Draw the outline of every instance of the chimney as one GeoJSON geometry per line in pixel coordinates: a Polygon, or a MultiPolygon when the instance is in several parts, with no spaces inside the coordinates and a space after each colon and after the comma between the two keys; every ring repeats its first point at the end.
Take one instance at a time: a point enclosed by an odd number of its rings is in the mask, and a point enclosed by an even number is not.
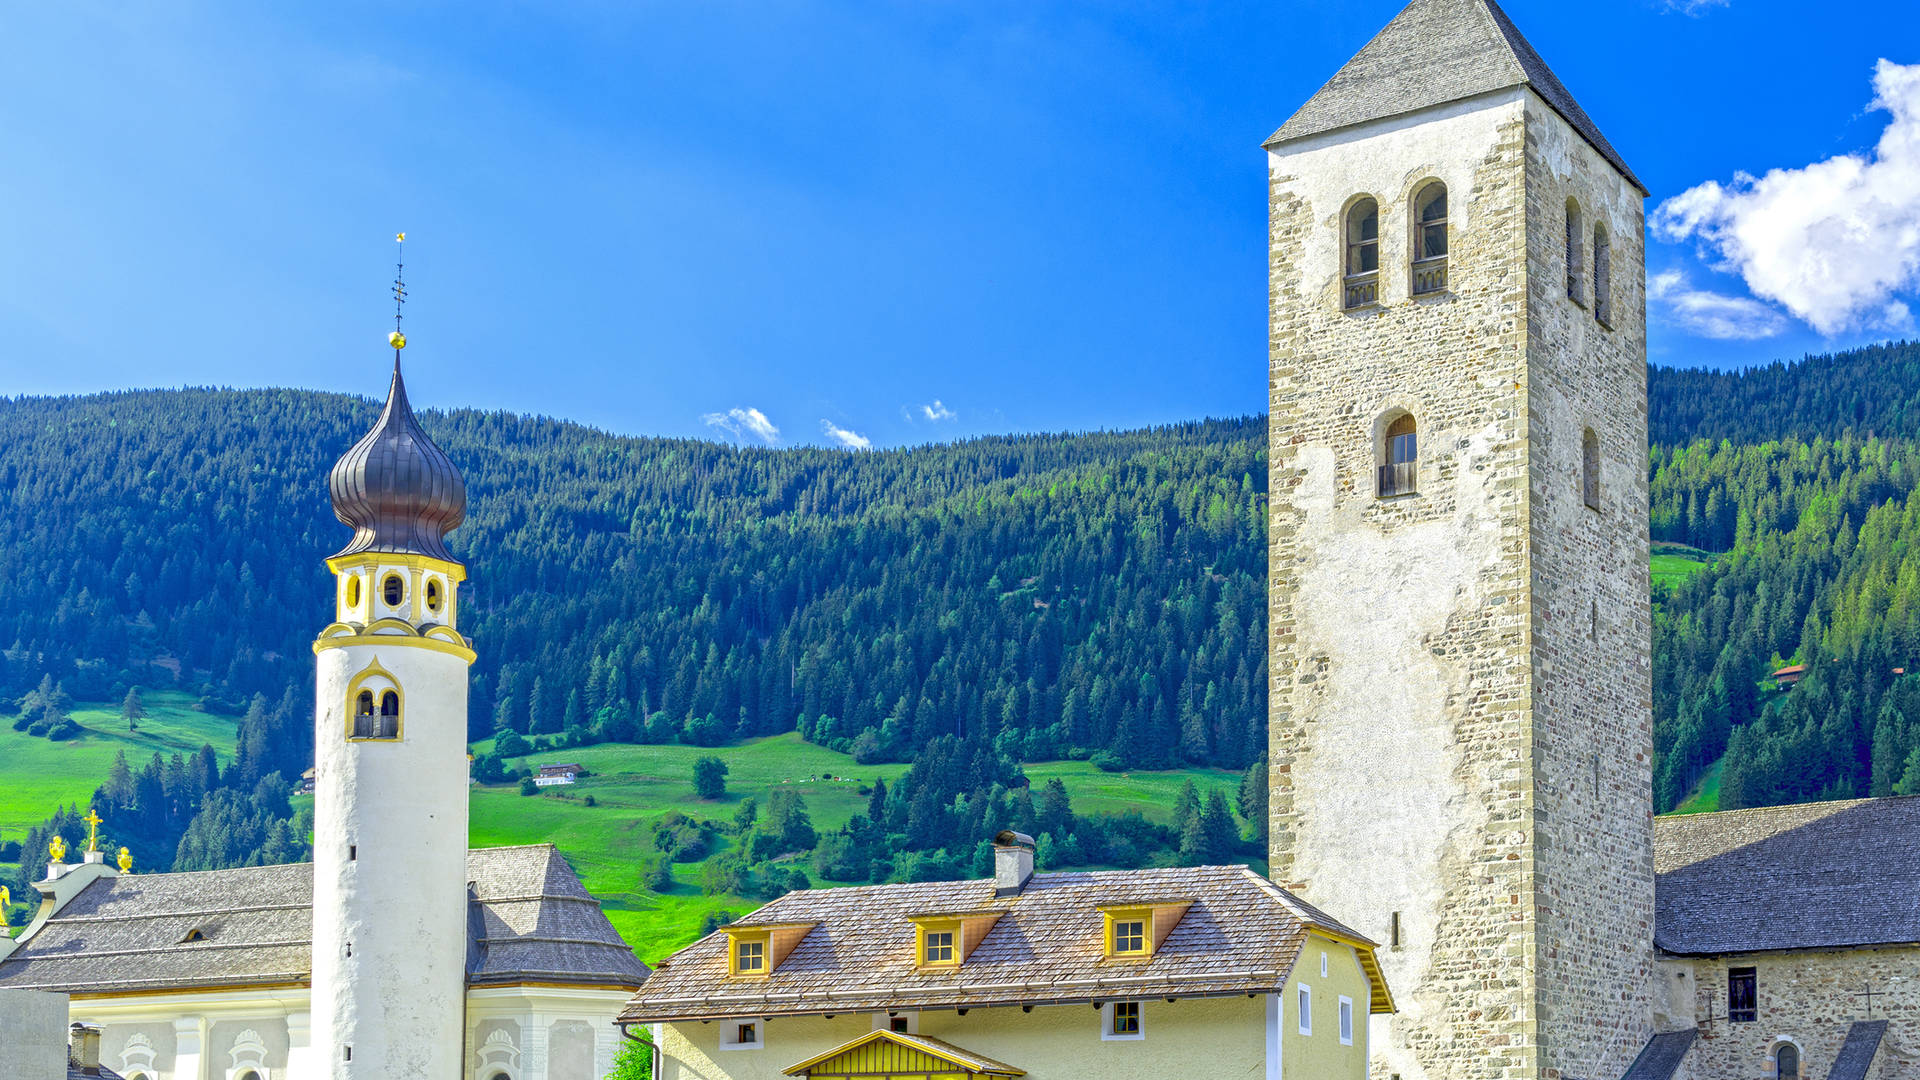
{"type": "Polygon", "coordinates": [[[74,1065],[82,1075],[100,1076],[100,1050],[101,1028],[75,1023],[70,1027],[70,1056],[74,1065]]]}
{"type": "Polygon", "coordinates": [[[1018,895],[1034,872],[1034,841],[1032,837],[1010,830],[1003,830],[994,837],[996,897],[1018,895]]]}

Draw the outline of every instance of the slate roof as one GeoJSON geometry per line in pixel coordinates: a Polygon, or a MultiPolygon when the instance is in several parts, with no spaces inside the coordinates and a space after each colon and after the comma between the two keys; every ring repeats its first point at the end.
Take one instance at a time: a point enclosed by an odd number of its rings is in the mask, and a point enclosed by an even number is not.
{"type": "Polygon", "coordinates": [[[1888,1026],[1888,1020],[1854,1022],[1828,1075],[1828,1080],[1865,1080],[1888,1026]]]}
{"type": "MultiPolygon", "coordinates": [[[[836,888],[787,893],[734,925],[816,923],[768,977],[743,980],[727,976],[727,935],[717,931],[662,961],[623,1011],[621,1022],[681,1021],[750,1014],[764,1016],[842,1013],[882,1009],[1060,1003],[1125,998],[1200,996],[1274,991],[1284,984],[1311,928],[1358,943],[1371,965],[1372,942],[1242,866],[1036,874],[1018,894],[996,898],[993,879],[836,888]],[[1177,899],[1193,902],[1149,960],[1106,960],[1100,906],[1177,899]],[[908,914],[999,912],[1003,913],[957,970],[921,971],[914,964],[915,931],[908,914]]],[[[1393,1008],[1375,968],[1377,1012],[1393,1008]]]]}
{"type": "Polygon", "coordinates": [[[1625,1073],[1622,1080],[1671,1080],[1697,1036],[1697,1029],[1691,1029],[1657,1034],[1650,1039],[1647,1045],[1625,1073]]]}
{"type": "Polygon", "coordinates": [[[1655,818],[1656,945],[1672,955],[1708,955],[1798,949],[1920,944],[1920,846],[1920,797],[1854,800],[1655,818]]]}
{"type": "MultiPolygon", "coordinates": [[[[106,877],[87,886],[0,965],[0,987],[87,994],[307,983],[311,975],[313,865],[303,863],[225,870],[106,877]],[[203,940],[184,941],[196,929],[203,940]]],[[[637,987],[648,974],[552,845],[479,849],[469,853],[471,941],[468,968],[469,985],[537,981],[637,987]]]]}
{"type": "Polygon", "coordinates": [[[1528,86],[1645,195],[1646,189],[1594,123],[1494,0],[1413,0],[1263,144],[1269,148],[1316,135],[1516,86],[1528,86]]]}

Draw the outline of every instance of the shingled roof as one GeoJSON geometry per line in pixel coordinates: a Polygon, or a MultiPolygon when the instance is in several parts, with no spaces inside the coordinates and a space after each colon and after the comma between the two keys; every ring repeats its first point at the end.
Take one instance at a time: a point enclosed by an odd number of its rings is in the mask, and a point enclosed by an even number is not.
{"type": "MultiPolygon", "coordinates": [[[[0,987],[47,990],[78,994],[300,984],[310,981],[313,878],[310,862],[228,870],[108,876],[86,887],[0,965],[0,987]]],[[[536,981],[636,987],[647,973],[551,844],[474,850],[469,855],[471,941],[468,977],[472,985],[536,981]]]]}
{"type": "Polygon", "coordinates": [[[1697,1036],[1697,1029],[1689,1029],[1653,1035],[1621,1080],[1670,1080],[1675,1075],[1697,1036]]]}
{"type": "Polygon", "coordinates": [[[1888,1020],[1854,1022],[1828,1075],[1828,1080],[1865,1080],[1888,1027],[1888,1020]]]}
{"type": "Polygon", "coordinates": [[[1655,818],[1656,944],[1670,954],[1699,955],[1920,943],[1920,852],[1920,797],[1840,801],[1655,818]]]}
{"type": "Polygon", "coordinates": [[[1644,195],[1646,189],[1594,123],[1494,0],[1413,0],[1330,79],[1263,145],[1269,148],[1316,135],[1517,86],[1528,86],[1644,195]]]}
{"type": "Polygon", "coordinates": [[[696,1020],[748,1014],[762,1016],[829,1014],[883,1009],[1064,1003],[1126,998],[1203,996],[1277,991],[1284,984],[1311,929],[1358,945],[1374,983],[1373,1012],[1392,1010],[1368,940],[1241,866],[1036,874],[1017,894],[997,898],[993,879],[870,886],[790,892],[733,926],[815,924],[768,976],[749,980],[728,978],[725,932],[711,934],[660,963],[620,1016],[623,1023],[696,1020]],[[1108,960],[1105,955],[1101,907],[1174,900],[1191,901],[1180,921],[1148,960],[1108,960]],[[914,964],[915,930],[907,916],[928,913],[1000,914],[960,967],[941,971],[918,970],[914,964]]]}

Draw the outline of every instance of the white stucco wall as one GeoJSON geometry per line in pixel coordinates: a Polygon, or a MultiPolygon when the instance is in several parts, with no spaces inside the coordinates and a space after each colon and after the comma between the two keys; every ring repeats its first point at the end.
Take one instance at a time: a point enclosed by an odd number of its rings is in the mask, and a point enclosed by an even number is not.
{"type": "Polygon", "coordinates": [[[66,1074],[67,1054],[68,1004],[66,995],[22,990],[0,990],[0,1063],[5,1063],[9,1076],[27,1080],[63,1080],[66,1074]]]}

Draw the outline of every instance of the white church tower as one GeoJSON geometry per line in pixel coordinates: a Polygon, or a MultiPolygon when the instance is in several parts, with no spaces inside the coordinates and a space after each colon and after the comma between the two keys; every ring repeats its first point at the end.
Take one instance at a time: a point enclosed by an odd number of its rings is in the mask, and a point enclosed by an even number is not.
{"type": "Polygon", "coordinates": [[[457,591],[465,570],[442,539],[464,518],[465,490],[460,472],[419,426],[408,403],[397,357],[405,339],[395,332],[396,359],[388,401],[375,426],[334,464],[329,483],[333,510],[355,535],[327,564],[336,577],[336,619],[316,639],[316,783],[312,1008],[314,1054],[334,1078],[452,1078],[461,1076],[468,940],[468,763],[465,751],[469,669],[476,656],[458,629],[457,591]]]}

